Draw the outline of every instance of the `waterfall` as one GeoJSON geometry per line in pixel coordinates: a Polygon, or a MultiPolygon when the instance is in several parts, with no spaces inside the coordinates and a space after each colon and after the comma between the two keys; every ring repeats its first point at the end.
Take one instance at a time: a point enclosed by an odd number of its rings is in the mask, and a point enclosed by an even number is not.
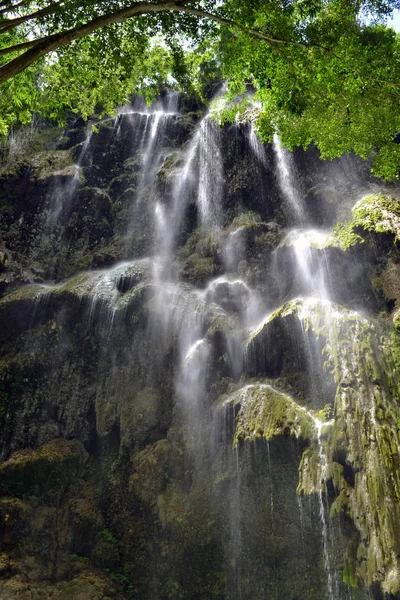
{"type": "Polygon", "coordinates": [[[303,230],[295,229],[290,231],[281,243],[281,248],[292,248],[294,251],[294,259],[297,266],[301,289],[305,293],[311,294],[315,293],[322,299],[329,297],[330,282],[329,279],[329,266],[324,248],[329,232],[314,230],[303,230]]]}
{"type": "MultiPolygon", "coordinates": [[[[371,464],[387,478],[389,512],[398,515],[390,485],[396,492],[400,442],[394,425],[398,420],[394,361],[386,352],[387,330],[380,330],[375,317],[386,304],[370,283],[370,273],[382,268],[382,256],[364,246],[348,253],[332,243],[333,213],[325,214],[320,228],[312,223],[307,176],[275,135],[271,148],[261,144],[253,125],[241,123],[222,128],[181,95],[169,92],[148,107],[138,98],[73,146],[73,158],[59,187],[47,177],[44,195],[57,207],[39,244],[32,213],[46,215],[47,205],[25,206],[4,235],[23,251],[18,257],[17,279],[0,299],[0,336],[5,347],[0,366],[0,428],[4,438],[0,474],[5,493],[3,509],[22,514],[28,542],[18,546],[26,572],[32,563],[44,582],[52,581],[46,565],[56,563],[58,578],[65,572],[86,598],[97,593],[92,580],[111,598],[116,580],[123,594],[144,598],[218,598],[226,600],[281,599],[339,600],[350,597],[349,584],[358,583],[357,600],[370,598],[361,565],[368,563],[376,583],[388,586],[395,578],[397,556],[390,536],[391,516],[373,509],[375,486],[371,464]],[[45,517],[50,522],[36,562],[34,535],[45,517]],[[356,310],[363,304],[373,317],[361,317],[356,310]],[[31,255],[22,244],[34,241],[31,255]],[[54,266],[49,259],[63,248],[54,266]],[[385,559],[391,570],[387,578],[383,568],[385,559]],[[47,483],[36,465],[43,464],[47,483]],[[389,423],[382,436],[380,422],[389,423]],[[358,518],[370,509],[371,517],[358,518]]],[[[5,528],[4,547],[14,561],[13,548],[7,546],[18,514],[13,512],[5,528]]],[[[312,183],[323,189],[330,167],[320,162],[312,183]]],[[[0,264],[0,282],[6,289],[8,273],[0,264]]]]}
{"type": "Polygon", "coordinates": [[[199,173],[198,196],[198,203],[200,222],[203,226],[210,227],[214,227],[219,225],[221,218],[221,211],[220,202],[224,181],[222,169],[222,162],[219,144],[219,132],[218,128],[207,116],[202,122],[200,126],[199,145],[199,173]]]}
{"type": "Polygon", "coordinates": [[[304,209],[297,183],[298,178],[296,176],[292,157],[288,151],[281,146],[280,138],[278,134],[274,134],[273,141],[273,148],[275,153],[277,164],[277,175],[280,188],[284,198],[287,202],[294,219],[296,223],[302,225],[305,221],[304,209]]]}
{"type": "Polygon", "coordinates": [[[335,593],[331,567],[329,547],[328,530],[326,511],[323,499],[323,488],[325,485],[328,478],[328,464],[326,454],[323,448],[321,437],[321,432],[323,425],[328,426],[333,424],[333,422],[326,423],[324,424],[316,418],[315,422],[317,429],[317,435],[319,459],[321,467],[321,485],[318,492],[319,510],[319,516],[321,524],[322,542],[324,560],[324,564],[327,576],[327,587],[329,600],[339,600],[337,593],[335,593]]]}
{"type": "Polygon", "coordinates": [[[267,161],[264,147],[256,133],[253,122],[248,129],[248,137],[250,148],[257,162],[266,167],[267,161]]]}
{"type": "Polygon", "coordinates": [[[169,211],[163,204],[157,202],[155,208],[155,223],[156,227],[155,236],[155,245],[154,252],[156,257],[155,272],[155,279],[160,282],[174,276],[171,272],[171,262],[178,232],[183,220],[188,201],[194,189],[195,182],[194,163],[198,150],[200,135],[198,130],[191,139],[184,155],[183,163],[176,174],[172,188],[172,205],[169,211]]]}

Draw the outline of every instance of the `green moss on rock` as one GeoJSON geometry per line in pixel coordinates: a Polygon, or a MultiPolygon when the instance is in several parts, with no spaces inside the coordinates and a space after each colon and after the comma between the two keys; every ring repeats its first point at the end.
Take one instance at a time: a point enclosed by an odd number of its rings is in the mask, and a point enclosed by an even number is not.
{"type": "MultiPolygon", "coordinates": [[[[400,391],[399,357],[397,332],[390,333],[352,311],[333,304],[312,299],[298,299],[282,307],[249,337],[248,348],[254,361],[264,351],[275,323],[281,322],[280,335],[283,335],[283,344],[296,344],[297,352],[308,353],[312,342],[309,333],[313,333],[316,347],[320,353],[325,372],[333,377],[336,383],[336,393],[334,403],[333,425],[323,442],[329,465],[329,477],[333,478],[338,495],[331,509],[332,516],[342,512],[351,518],[359,532],[365,560],[355,560],[353,569],[345,575],[352,586],[357,579],[368,585],[378,582],[386,593],[398,593],[400,589],[400,410],[398,402],[400,391]],[[296,319],[302,327],[295,327],[296,319]]],[[[300,470],[300,491],[311,493],[318,490],[319,470],[315,449],[312,445],[304,453],[300,470]]],[[[294,364],[293,369],[300,368],[294,364]]]]}
{"type": "Polygon", "coordinates": [[[261,218],[259,214],[253,211],[242,213],[235,217],[228,229],[234,230],[240,227],[250,227],[261,222],[261,218]]]}
{"type": "Polygon", "coordinates": [[[0,489],[2,494],[22,498],[32,495],[43,495],[51,497],[55,493],[62,491],[67,486],[74,482],[77,477],[82,473],[87,459],[87,454],[83,447],[82,443],[77,440],[54,439],[35,450],[25,450],[16,452],[7,460],[0,464],[0,489]]]}
{"type": "Polygon", "coordinates": [[[76,174],[76,168],[74,164],[72,148],[67,150],[62,150],[46,151],[35,154],[31,161],[35,179],[42,180],[54,176],[61,176],[73,178],[76,174]]]}
{"type": "Polygon", "coordinates": [[[316,430],[313,417],[304,408],[299,405],[289,396],[266,384],[257,384],[247,386],[235,392],[225,400],[223,404],[225,408],[230,407],[237,409],[236,424],[234,439],[234,444],[238,444],[242,440],[252,441],[261,437],[269,440],[276,436],[290,435],[307,440],[316,439],[316,430]]]}
{"type": "Polygon", "coordinates": [[[365,232],[372,232],[376,234],[390,234],[394,236],[395,243],[400,241],[400,200],[391,196],[380,193],[379,194],[367,196],[361,200],[354,206],[351,220],[345,224],[339,223],[334,229],[331,236],[327,239],[326,246],[337,246],[345,250],[349,248],[365,241],[365,232]]]}

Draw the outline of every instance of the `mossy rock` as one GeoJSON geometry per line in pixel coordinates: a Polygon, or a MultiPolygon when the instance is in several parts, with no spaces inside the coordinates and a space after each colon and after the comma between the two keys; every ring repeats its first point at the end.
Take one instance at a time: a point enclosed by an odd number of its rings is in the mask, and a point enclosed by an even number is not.
{"type": "Polygon", "coordinates": [[[183,260],[188,258],[195,253],[201,257],[216,257],[220,251],[220,236],[218,231],[201,227],[197,227],[190,235],[187,239],[184,245],[179,251],[179,255],[183,260]]]}
{"type": "Polygon", "coordinates": [[[150,505],[157,506],[158,496],[165,488],[167,480],[166,477],[171,449],[169,440],[163,439],[152,445],[147,446],[144,450],[137,454],[134,459],[134,472],[130,479],[130,488],[137,496],[150,505]]]}
{"type": "Polygon", "coordinates": [[[82,491],[78,497],[74,497],[69,500],[68,506],[69,516],[73,542],[73,553],[84,556],[89,556],[97,533],[104,529],[104,522],[102,514],[97,506],[95,490],[93,486],[87,485],[82,491]]]}
{"type": "Polygon", "coordinates": [[[229,227],[230,230],[234,230],[241,227],[248,228],[246,227],[251,227],[261,222],[261,218],[259,214],[253,211],[242,213],[236,216],[232,221],[229,227]]]}
{"type": "MultiPolygon", "coordinates": [[[[274,356],[270,351],[273,344],[286,353],[289,346],[296,349],[290,360],[293,371],[306,367],[313,369],[323,385],[325,379],[330,376],[335,381],[336,389],[333,410],[334,421],[325,438],[320,437],[328,462],[328,477],[334,477],[339,498],[335,502],[332,514],[343,512],[350,517],[360,533],[362,543],[368,551],[367,568],[349,554],[349,561],[355,560],[355,574],[347,574],[354,584],[356,578],[368,586],[378,582],[387,593],[398,593],[400,589],[400,532],[400,432],[398,426],[400,415],[398,403],[400,375],[393,367],[398,359],[396,340],[378,326],[358,314],[331,303],[311,299],[303,300],[299,299],[284,305],[250,336],[248,344],[248,361],[265,372],[274,356]],[[299,355],[309,359],[301,362],[299,355]],[[337,463],[344,468],[338,472],[337,463]]],[[[315,451],[312,447],[304,454],[300,471],[302,478],[300,490],[310,494],[317,491],[318,478],[312,477],[317,465],[315,451]]],[[[285,364],[284,360],[281,364],[275,363],[275,376],[282,374],[285,364]]],[[[321,397],[323,388],[317,387],[317,397],[321,397]]]]}
{"type": "Polygon", "coordinates": [[[206,281],[215,276],[220,272],[220,267],[214,263],[213,257],[202,257],[196,253],[189,256],[184,263],[182,267],[182,277],[194,284],[199,286],[203,285],[206,281]]]}
{"type": "Polygon", "coordinates": [[[398,305],[400,301],[400,263],[394,261],[393,259],[389,259],[387,264],[384,269],[381,273],[379,279],[381,283],[381,287],[384,295],[387,300],[396,302],[398,305]]]}
{"type": "Polygon", "coordinates": [[[43,292],[44,288],[35,284],[30,284],[21,287],[0,299],[0,309],[8,304],[16,302],[22,302],[27,300],[32,301],[36,300],[43,292]]]}
{"type": "Polygon", "coordinates": [[[117,540],[116,539],[109,530],[105,529],[97,533],[94,547],[91,554],[91,560],[96,567],[102,570],[108,570],[113,571],[117,569],[120,563],[120,554],[117,540]]]}
{"type": "Polygon", "coordinates": [[[53,595],[54,600],[122,600],[123,595],[105,574],[93,573],[88,572],[83,574],[67,583],[53,595]]]}
{"type": "Polygon", "coordinates": [[[165,159],[160,169],[157,174],[157,178],[161,181],[164,182],[168,181],[170,177],[180,176],[180,170],[183,164],[184,158],[184,154],[180,151],[176,150],[176,151],[170,153],[165,159]]]}
{"type": "Polygon", "coordinates": [[[94,306],[116,310],[120,309],[125,311],[130,304],[136,305],[139,297],[141,298],[145,289],[151,273],[151,260],[144,259],[121,264],[106,270],[87,271],[79,274],[62,284],[54,285],[31,284],[22,287],[0,299],[0,312],[13,314],[20,310],[29,321],[29,314],[35,307],[39,309],[42,298],[48,309],[53,305],[58,307],[61,301],[71,304],[85,300],[92,301],[94,306]]]}
{"type": "Polygon", "coordinates": [[[122,443],[129,447],[142,443],[148,438],[152,430],[156,429],[162,409],[162,399],[159,390],[150,387],[139,391],[131,398],[121,406],[121,413],[120,422],[122,443]]]}
{"type": "Polygon", "coordinates": [[[17,547],[24,542],[32,515],[32,507],[26,502],[14,497],[4,497],[0,499],[0,529],[3,542],[3,548],[10,549],[17,547]]]}
{"type": "Polygon", "coordinates": [[[62,150],[46,151],[35,154],[31,161],[34,177],[38,180],[43,180],[54,176],[72,178],[76,176],[76,168],[74,164],[72,149],[68,150],[62,150]]]}
{"type": "Polygon", "coordinates": [[[22,498],[32,495],[40,495],[51,497],[55,494],[63,491],[77,480],[84,470],[88,455],[80,441],[74,440],[55,439],[34,450],[23,450],[16,452],[7,460],[0,464],[0,490],[3,495],[10,495],[22,498]]]}
{"type": "Polygon", "coordinates": [[[303,407],[298,404],[289,396],[266,384],[251,384],[235,392],[224,400],[223,404],[224,410],[235,409],[236,415],[236,426],[234,438],[234,445],[243,440],[252,441],[263,436],[267,441],[278,436],[290,435],[310,441],[316,439],[317,432],[313,416],[303,407]]]}
{"type": "Polygon", "coordinates": [[[344,224],[340,223],[334,228],[332,235],[326,242],[326,246],[332,245],[337,246],[345,250],[349,248],[365,241],[368,233],[372,233],[378,235],[389,235],[393,236],[396,243],[400,242],[400,200],[392,196],[380,194],[370,195],[365,197],[356,204],[353,208],[351,220],[344,224]]]}

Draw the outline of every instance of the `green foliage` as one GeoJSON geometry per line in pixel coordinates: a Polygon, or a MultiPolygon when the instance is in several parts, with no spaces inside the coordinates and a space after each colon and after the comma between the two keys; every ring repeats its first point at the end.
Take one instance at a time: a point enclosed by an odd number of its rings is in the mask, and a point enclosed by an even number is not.
{"type": "Polygon", "coordinates": [[[317,412],[317,418],[318,418],[322,421],[327,421],[333,417],[334,412],[333,408],[331,404],[327,403],[322,409],[317,412]]]}
{"type": "MultiPolygon", "coordinates": [[[[399,113],[399,91],[397,83],[399,76],[399,36],[381,24],[366,26],[361,25],[356,12],[340,0],[324,4],[315,17],[305,22],[297,10],[285,10],[281,4],[275,3],[257,19],[257,29],[276,37],[294,41],[294,45],[268,44],[250,37],[244,33],[238,33],[225,40],[221,55],[224,77],[230,80],[230,94],[243,93],[243,83],[247,80],[256,89],[254,100],[259,102],[260,109],[256,127],[263,141],[271,141],[274,132],[279,131],[282,143],[292,149],[297,146],[307,147],[312,143],[317,145],[323,158],[331,158],[353,151],[367,159],[374,151],[373,170],[376,175],[389,179],[398,176],[400,161],[399,146],[392,141],[400,128],[399,113]],[[305,43],[305,47],[295,43],[305,43]]],[[[230,106],[231,113],[240,112],[244,107],[230,106]]],[[[233,114],[225,111],[224,118],[232,118],[233,114]]]]}
{"type": "Polygon", "coordinates": [[[344,250],[347,250],[351,247],[356,245],[360,243],[364,243],[364,239],[358,234],[354,232],[352,222],[345,224],[339,223],[334,227],[331,235],[328,241],[327,240],[327,245],[337,246],[344,250]]]}
{"type": "Polygon", "coordinates": [[[86,564],[90,561],[89,560],[87,557],[79,555],[74,553],[70,555],[70,559],[74,562],[76,562],[82,564],[86,564]]]}
{"type": "MultiPolygon", "coordinates": [[[[337,246],[345,250],[349,248],[365,241],[363,232],[369,231],[379,234],[392,234],[396,242],[400,241],[400,204],[398,199],[381,193],[375,195],[367,196],[357,203],[354,208],[351,220],[344,224],[340,222],[335,226],[331,235],[326,242],[327,246],[337,246]]],[[[376,287],[382,287],[382,282],[377,281],[376,287]]]]}
{"type": "MultiPolygon", "coordinates": [[[[126,563],[113,569],[105,568],[104,571],[109,575],[111,579],[119,583],[123,589],[128,599],[133,598],[134,588],[131,576],[131,568],[126,563]]],[[[120,557],[119,544],[117,539],[109,529],[103,529],[96,534],[111,546],[118,557],[120,557]]],[[[118,558],[119,563],[120,558],[118,558]]]]}
{"type": "Polygon", "coordinates": [[[368,196],[358,203],[353,210],[353,228],[358,227],[378,233],[388,233],[395,236],[395,241],[400,241],[400,204],[398,199],[387,195],[381,194],[368,196]]]}
{"type": "Polygon", "coordinates": [[[118,545],[118,541],[109,529],[104,529],[100,531],[97,534],[109,543],[116,546],[118,545]]]}
{"type": "Polygon", "coordinates": [[[135,590],[131,577],[131,570],[128,564],[116,570],[112,571],[107,569],[105,570],[109,575],[112,580],[120,584],[124,591],[126,595],[127,599],[133,598],[135,590]]]}
{"type": "MultiPolygon", "coordinates": [[[[384,179],[397,178],[400,165],[400,145],[393,141],[400,128],[400,82],[399,36],[382,23],[397,3],[392,0],[327,0],[283,0],[253,1],[225,0],[219,3],[204,0],[196,2],[180,2],[166,10],[153,12],[153,4],[163,9],[163,3],[150,3],[151,11],[146,14],[112,23],[41,58],[2,85],[0,101],[0,134],[5,135],[10,125],[28,123],[34,112],[64,122],[70,111],[87,117],[95,112],[112,114],[118,105],[126,102],[133,92],[143,94],[149,102],[166,84],[206,99],[212,97],[222,79],[229,81],[225,104],[219,112],[220,121],[233,120],[255,106],[251,118],[257,117],[256,127],[262,139],[268,142],[277,130],[285,147],[317,145],[323,158],[332,158],[351,151],[366,159],[373,153],[373,172],[384,179]],[[362,18],[366,13],[371,17],[367,26],[362,18]],[[251,102],[246,94],[250,88],[254,96],[251,102]],[[187,14],[195,8],[198,14],[187,14]]],[[[41,37],[82,27],[93,19],[133,5],[126,0],[117,3],[87,1],[80,3],[74,1],[52,5],[49,15],[3,30],[7,13],[0,20],[0,50],[27,42],[34,35],[41,37]]],[[[44,0],[24,3],[15,13],[23,16],[47,4],[44,0]]],[[[0,67],[21,54],[21,50],[0,56],[0,67]]]]}
{"type": "Polygon", "coordinates": [[[391,347],[392,355],[395,367],[397,372],[400,373],[400,333],[397,328],[395,330],[391,332],[391,347]]]}

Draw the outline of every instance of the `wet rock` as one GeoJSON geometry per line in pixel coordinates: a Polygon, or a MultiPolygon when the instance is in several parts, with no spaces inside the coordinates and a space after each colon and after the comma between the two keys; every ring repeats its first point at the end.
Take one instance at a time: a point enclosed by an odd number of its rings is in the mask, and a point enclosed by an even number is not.
{"type": "MultiPolygon", "coordinates": [[[[397,478],[400,441],[395,431],[388,438],[389,424],[398,419],[398,407],[395,399],[399,382],[398,376],[382,370],[382,365],[394,358],[390,342],[382,344],[384,333],[358,314],[328,303],[307,299],[288,303],[275,313],[251,335],[248,344],[247,361],[250,372],[265,373],[286,378],[287,371],[300,372],[309,369],[314,370],[315,398],[327,397],[326,377],[332,374],[337,387],[335,395],[331,400],[335,420],[327,439],[327,456],[342,462],[343,470],[330,466],[335,488],[344,493],[334,505],[336,512],[344,511],[353,521],[361,536],[360,545],[369,557],[368,567],[353,556],[357,578],[369,585],[374,582],[381,582],[382,587],[392,594],[398,585],[393,583],[394,573],[399,573],[400,566],[396,557],[399,543],[398,526],[398,488],[397,478]],[[279,343],[283,345],[277,355],[282,357],[280,363],[273,351],[279,343]],[[294,355],[288,353],[289,349],[296,348],[294,355]],[[380,550],[371,552],[371,544],[380,550]],[[318,369],[323,377],[316,378],[318,369]],[[349,484],[349,470],[353,473],[349,484]],[[348,499],[343,502],[344,494],[348,499]],[[386,501],[381,501],[384,494],[386,501]]],[[[314,489],[315,483],[310,473],[316,457],[306,454],[303,466],[306,470],[305,486],[314,489]]],[[[308,390],[308,399],[312,401],[312,390],[308,390]]],[[[296,383],[293,374],[289,381],[296,383]]]]}
{"type": "Polygon", "coordinates": [[[0,272],[6,269],[9,264],[11,260],[11,254],[6,248],[2,247],[0,247],[0,272]]]}
{"type": "Polygon", "coordinates": [[[243,281],[228,281],[222,278],[213,281],[207,289],[206,292],[206,300],[217,303],[225,310],[230,313],[244,313],[246,305],[249,301],[250,292],[248,287],[243,281]]]}
{"type": "Polygon", "coordinates": [[[79,440],[70,440],[58,439],[43,445],[36,450],[26,450],[14,453],[8,460],[0,464],[0,490],[3,495],[22,497],[30,494],[33,489],[42,495],[51,497],[56,492],[73,482],[81,473],[87,459],[87,454],[79,440]]]}
{"type": "Polygon", "coordinates": [[[236,429],[233,440],[236,444],[242,441],[253,441],[258,438],[262,437],[269,440],[276,436],[293,435],[297,437],[301,437],[305,440],[312,440],[316,438],[316,427],[312,415],[287,395],[266,384],[252,384],[237,391],[223,400],[223,410],[236,409],[236,429]]]}
{"type": "Polygon", "coordinates": [[[105,574],[92,573],[88,572],[81,575],[64,584],[43,584],[27,583],[17,576],[5,582],[0,583],[0,600],[85,600],[89,598],[96,600],[122,600],[123,596],[108,578],[105,574]]]}
{"type": "Polygon", "coordinates": [[[382,272],[380,276],[380,280],[383,292],[386,299],[390,301],[393,301],[398,305],[400,298],[400,264],[392,259],[389,259],[388,264],[382,272]]]}

